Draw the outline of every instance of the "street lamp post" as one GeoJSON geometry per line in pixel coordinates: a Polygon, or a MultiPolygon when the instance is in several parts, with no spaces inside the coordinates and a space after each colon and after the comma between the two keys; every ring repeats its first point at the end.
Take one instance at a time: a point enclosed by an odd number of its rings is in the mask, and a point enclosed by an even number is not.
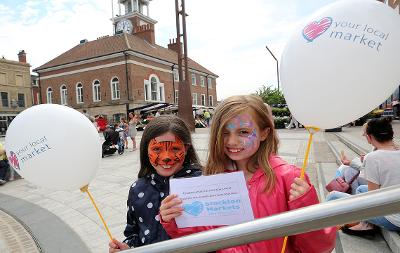
{"type": "Polygon", "coordinates": [[[279,73],[279,64],[277,59],[272,52],[268,47],[267,45],[266,48],[274,59],[275,59],[276,63],[277,76],[278,90],[280,89],[279,73]]]}

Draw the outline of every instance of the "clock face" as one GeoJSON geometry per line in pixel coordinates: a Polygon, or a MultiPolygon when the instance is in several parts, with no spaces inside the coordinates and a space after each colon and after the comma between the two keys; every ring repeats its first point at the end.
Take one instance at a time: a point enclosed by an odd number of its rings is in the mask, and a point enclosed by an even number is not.
{"type": "Polygon", "coordinates": [[[124,19],[126,20],[122,20],[117,23],[116,30],[117,32],[132,33],[133,27],[133,26],[130,20],[124,19]]]}

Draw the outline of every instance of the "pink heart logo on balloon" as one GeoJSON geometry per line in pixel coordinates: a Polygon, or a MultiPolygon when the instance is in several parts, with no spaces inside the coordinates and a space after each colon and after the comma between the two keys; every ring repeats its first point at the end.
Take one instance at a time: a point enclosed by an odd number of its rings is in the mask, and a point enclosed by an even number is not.
{"type": "Polygon", "coordinates": [[[20,170],[19,163],[18,159],[16,155],[13,151],[10,151],[10,157],[9,155],[8,160],[11,164],[11,166],[17,170],[20,170]]]}
{"type": "Polygon", "coordinates": [[[314,21],[307,25],[303,30],[303,37],[309,42],[311,42],[321,35],[331,26],[332,22],[332,18],[330,17],[325,17],[318,21],[319,22],[314,21]]]}

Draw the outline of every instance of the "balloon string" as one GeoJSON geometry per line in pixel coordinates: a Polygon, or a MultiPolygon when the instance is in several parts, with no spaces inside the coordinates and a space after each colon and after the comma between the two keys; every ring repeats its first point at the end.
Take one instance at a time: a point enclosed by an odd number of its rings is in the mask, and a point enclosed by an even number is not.
{"type": "Polygon", "coordinates": [[[107,232],[108,236],[109,236],[111,241],[113,240],[113,238],[106,223],[97,206],[94,200],[94,199],[90,193],[88,189],[88,184],[80,189],[82,192],[86,192],[88,195],[92,203],[100,218],[107,232]]]}
{"type": "Polygon", "coordinates": [[[283,243],[282,250],[281,248],[281,253],[284,253],[285,251],[287,242],[288,236],[285,236],[283,243]]]}
{"type": "MultiPolygon", "coordinates": [[[[301,172],[300,178],[304,178],[305,174],[305,170],[306,168],[309,155],[312,141],[313,137],[313,134],[319,131],[319,128],[310,126],[305,126],[306,129],[309,133],[309,137],[306,151],[301,172]]],[[[284,253],[286,249],[287,242],[288,236],[285,236],[283,243],[282,250],[281,248],[281,253],[284,253]]]]}

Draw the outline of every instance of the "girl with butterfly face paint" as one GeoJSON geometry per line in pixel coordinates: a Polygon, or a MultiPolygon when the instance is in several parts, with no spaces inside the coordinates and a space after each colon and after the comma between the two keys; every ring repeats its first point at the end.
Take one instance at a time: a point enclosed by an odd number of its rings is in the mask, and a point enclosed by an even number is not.
{"type": "Polygon", "coordinates": [[[127,224],[124,233],[126,239],[122,242],[115,239],[109,243],[109,252],[116,252],[133,247],[137,247],[169,239],[171,238],[165,231],[160,222],[159,210],[162,200],[168,196],[169,192],[169,178],[201,176],[201,167],[199,163],[197,155],[193,146],[189,129],[181,119],[173,115],[164,115],[154,119],[147,125],[142,137],[140,144],[140,169],[137,181],[133,183],[130,189],[127,204],[127,224]]]}
{"type": "MultiPolygon", "coordinates": [[[[243,171],[245,177],[252,209],[255,218],[261,218],[319,203],[315,188],[311,185],[307,175],[304,179],[300,178],[301,169],[289,164],[277,155],[279,142],[277,134],[274,128],[274,123],[271,111],[257,95],[245,95],[231,97],[224,100],[216,109],[210,131],[209,154],[204,172],[208,175],[238,171],[243,171]]],[[[313,253],[331,252],[335,245],[336,227],[331,227],[315,231],[296,235],[288,237],[286,253],[302,252],[313,253]]],[[[195,227],[179,229],[176,224],[175,218],[181,215],[179,209],[179,198],[171,195],[164,199],[160,208],[160,214],[162,218],[162,223],[169,235],[174,238],[215,228],[217,226],[195,227]]],[[[217,253],[232,253],[239,252],[256,253],[260,252],[281,253],[284,237],[241,245],[226,249],[219,249],[217,253]]]]}

